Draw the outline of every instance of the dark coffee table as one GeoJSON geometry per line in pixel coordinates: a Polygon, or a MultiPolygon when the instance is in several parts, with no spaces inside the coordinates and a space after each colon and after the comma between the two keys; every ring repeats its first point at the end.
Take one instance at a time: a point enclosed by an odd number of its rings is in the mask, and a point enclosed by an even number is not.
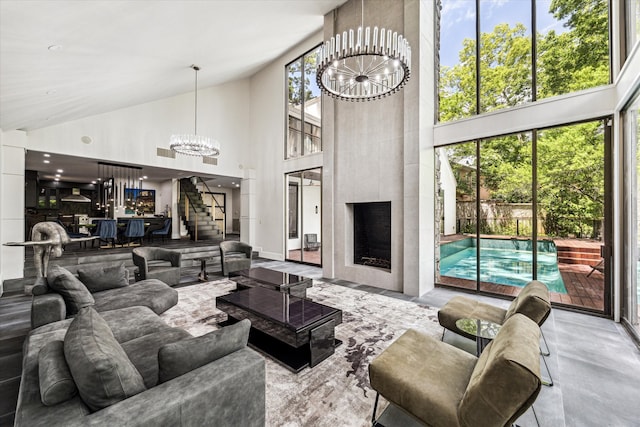
{"type": "Polygon", "coordinates": [[[340,340],[335,339],[334,327],[342,322],[342,311],[338,309],[281,292],[261,287],[253,287],[219,297],[216,299],[217,308],[227,313],[229,319],[226,323],[230,324],[248,318],[252,324],[249,339],[249,343],[252,347],[265,353],[294,372],[298,372],[308,366],[313,367],[334,353],[335,347],[341,344],[340,340]]]}
{"type": "Polygon", "coordinates": [[[260,267],[237,271],[232,274],[231,280],[236,282],[238,289],[244,289],[258,286],[280,291],[301,298],[306,298],[306,289],[312,286],[312,279],[305,277],[260,267]]]}

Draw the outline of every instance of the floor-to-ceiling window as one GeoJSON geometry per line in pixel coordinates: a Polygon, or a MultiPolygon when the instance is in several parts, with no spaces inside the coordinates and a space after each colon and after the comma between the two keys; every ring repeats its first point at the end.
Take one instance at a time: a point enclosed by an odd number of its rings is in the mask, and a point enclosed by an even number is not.
{"type": "Polygon", "coordinates": [[[321,266],[322,256],[321,218],[322,210],[322,168],[315,168],[309,170],[299,171],[286,174],[286,221],[286,260],[297,261],[321,266]]]}
{"type": "Polygon", "coordinates": [[[441,0],[442,8],[439,29],[439,122],[446,122],[515,106],[588,88],[604,85],[610,82],[609,37],[609,0],[593,0],[588,2],[540,0],[441,0]]]}
{"type": "Polygon", "coordinates": [[[319,47],[308,52],[290,63],[286,66],[288,103],[286,111],[287,125],[287,134],[285,155],[286,159],[296,158],[310,154],[322,152],[321,129],[322,96],[316,81],[316,58],[319,47]]]}
{"type": "Polygon", "coordinates": [[[533,278],[544,282],[550,290],[553,302],[607,313],[609,293],[609,267],[605,257],[609,243],[608,231],[605,214],[608,203],[605,192],[606,174],[605,152],[609,144],[608,119],[587,122],[507,135],[438,148],[439,167],[440,239],[439,283],[505,295],[514,295],[533,278]]]}
{"type": "MultiPolygon", "coordinates": [[[[605,192],[606,160],[610,134],[607,122],[594,117],[592,121],[559,126],[557,118],[546,124],[532,117],[531,128],[519,125],[517,133],[506,120],[503,128],[491,118],[491,130],[480,132],[484,138],[472,141],[448,140],[459,143],[438,148],[438,204],[440,215],[440,254],[437,267],[439,283],[506,295],[517,294],[518,288],[532,279],[546,281],[554,302],[607,313],[609,309],[609,245],[605,192]]],[[[582,2],[551,0],[441,0],[442,8],[439,26],[439,73],[438,122],[443,123],[473,117],[481,128],[485,115],[608,84],[610,79],[609,36],[609,2],[605,0],[582,2]]],[[[446,123],[450,130],[458,123],[446,123]]]]}

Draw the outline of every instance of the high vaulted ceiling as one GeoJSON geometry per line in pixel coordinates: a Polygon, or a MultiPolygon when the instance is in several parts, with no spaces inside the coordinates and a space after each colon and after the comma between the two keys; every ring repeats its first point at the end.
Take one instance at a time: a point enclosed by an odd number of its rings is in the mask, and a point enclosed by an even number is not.
{"type": "Polygon", "coordinates": [[[18,129],[31,130],[193,91],[194,87],[194,73],[189,67],[193,63],[202,68],[198,75],[199,88],[215,85],[252,75],[262,67],[321,28],[324,15],[347,0],[209,0],[157,1],[153,0],[117,1],[0,0],[0,129],[6,131],[18,129]]]}

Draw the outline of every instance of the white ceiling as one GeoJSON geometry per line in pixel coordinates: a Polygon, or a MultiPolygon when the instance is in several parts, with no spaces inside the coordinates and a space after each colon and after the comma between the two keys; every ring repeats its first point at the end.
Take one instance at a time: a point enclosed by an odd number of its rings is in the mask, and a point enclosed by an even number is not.
{"type": "MultiPolygon", "coordinates": [[[[0,0],[0,129],[7,131],[18,129],[28,131],[194,91],[194,72],[189,68],[193,64],[199,65],[198,87],[203,88],[250,76],[295,45],[322,28],[324,15],[347,0],[146,0],[122,1],[0,0]]],[[[41,179],[52,179],[56,169],[64,169],[61,180],[72,182],[87,182],[96,178],[98,161],[52,154],[51,163],[43,164],[43,153],[29,151],[26,156],[26,169],[39,171],[41,179]]],[[[153,181],[185,176],[182,171],[145,167],[144,172],[153,181]]],[[[234,177],[209,177],[211,185],[234,188],[234,177]]]]}
{"type": "Polygon", "coordinates": [[[0,0],[0,129],[7,131],[18,129],[31,130],[193,91],[195,74],[189,67],[193,63],[202,68],[198,75],[200,89],[249,76],[322,27],[324,15],[347,0],[206,0],[160,1],[152,0],[118,1],[0,0]],[[50,46],[60,46],[51,51],[50,46]]]}

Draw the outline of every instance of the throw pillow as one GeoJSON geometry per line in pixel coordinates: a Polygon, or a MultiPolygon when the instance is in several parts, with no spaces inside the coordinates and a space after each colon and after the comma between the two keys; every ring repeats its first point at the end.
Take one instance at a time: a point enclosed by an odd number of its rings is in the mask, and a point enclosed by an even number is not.
{"type": "Polygon", "coordinates": [[[78,391],[64,356],[64,343],[60,340],[48,342],[41,350],[38,355],[38,361],[39,379],[41,400],[44,405],[51,406],[67,401],[76,395],[78,391]]]}
{"type": "Polygon", "coordinates": [[[58,266],[50,266],[47,275],[47,281],[50,288],[62,295],[67,307],[67,315],[75,315],[81,308],[95,304],[95,300],[85,285],[66,269],[58,266]]]}
{"type": "Polygon", "coordinates": [[[177,342],[166,344],[160,348],[158,355],[159,369],[159,382],[165,382],[182,375],[188,372],[236,351],[246,346],[248,339],[251,322],[246,319],[237,323],[198,337],[185,339],[177,342]]]}
{"type": "Polygon", "coordinates": [[[79,278],[89,291],[93,293],[115,288],[125,287],[129,284],[127,271],[123,262],[118,265],[103,267],[85,267],[77,269],[79,278]]]}
{"type": "Polygon", "coordinates": [[[104,408],[146,390],[143,379],[122,348],[115,338],[106,321],[91,307],[86,307],[81,310],[68,328],[64,341],[64,353],[81,398],[94,411],[104,408]]]}

